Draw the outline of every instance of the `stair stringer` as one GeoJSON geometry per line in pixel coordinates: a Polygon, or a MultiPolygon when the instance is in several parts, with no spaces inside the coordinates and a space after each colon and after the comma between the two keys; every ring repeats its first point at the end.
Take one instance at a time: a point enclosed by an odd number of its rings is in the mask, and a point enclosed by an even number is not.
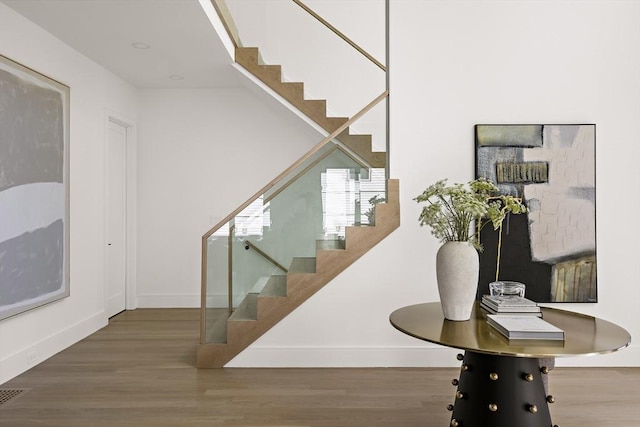
{"type": "Polygon", "coordinates": [[[257,303],[257,320],[229,320],[227,324],[227,343],[198,344],[197,364],[199,368],[221,368],[261,336],[298,307],[392,232],[400,226],[399,194],[399,180],[388,180],[387,202],[376,205],[375,226],[346,227],[345,249],[321,249],[316,252],[316,273],[310,273],[291,271],[287,274],[287,296],[259,296],[257,303]]]}

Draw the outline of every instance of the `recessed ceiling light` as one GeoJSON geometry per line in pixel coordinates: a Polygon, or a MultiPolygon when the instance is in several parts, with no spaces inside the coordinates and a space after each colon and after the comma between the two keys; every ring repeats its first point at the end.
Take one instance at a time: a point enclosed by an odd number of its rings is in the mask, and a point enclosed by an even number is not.
{"type": "Polygon", "coordinates": [[[183,76],[177,75],[171,75],[170,74],[169,79],[176,80],[183,80],[184,78],[183,76]]]}
{"type": "Polygon", "coordinates": [[[151,46],[145,43],[141,42],[135,42],[131,44],[132,47],[143,50],[145,49],[149,49],[151,46]]]}

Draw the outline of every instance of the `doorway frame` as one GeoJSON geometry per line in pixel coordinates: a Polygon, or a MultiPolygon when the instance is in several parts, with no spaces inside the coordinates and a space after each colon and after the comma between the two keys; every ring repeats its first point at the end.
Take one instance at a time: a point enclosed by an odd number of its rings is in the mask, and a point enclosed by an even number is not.
{"type": "Polygon", "coordinates": [[[137,125],[133,119],[111,110],[105,109],[103,140],[103,240],[102,244],[103,254],[103,309],[106,317],[107,309],[107,241],[108,219],[107,215],[108,195],[107,191],[108,179],[108,141],[109,123],[112,122],[124,127],[126,131],[126,149],[125,168],[126,172],[125,199],[126,203],[125,216],[125,310],[133,310],[137,308],[137,270],[136,265],[137,241],[137,125]]]}

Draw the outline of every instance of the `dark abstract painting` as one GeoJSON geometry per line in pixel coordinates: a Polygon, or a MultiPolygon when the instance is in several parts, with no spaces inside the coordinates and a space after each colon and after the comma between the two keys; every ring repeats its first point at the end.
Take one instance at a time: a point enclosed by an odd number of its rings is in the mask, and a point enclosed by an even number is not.
{"type": "Polygon", "coordinates": [[[69,88],[5,57],[0,55],[0,320],[64,297],[69,295],[68,264],[68,168],[69,88]]]}
{"type": "MultiPolygon", "coordinates": [[[[530,211],[526,214],[510,216],[505,220],[500,253],[499,280],[511,280],[525,283],[527,297],[538,302],[597,302],[595,179],[595,124],[577,125],[475,125],[476,151],[476,176],[487,178],[496,184],[502,193],[521,197],[530,211]]],[[[484,250],[480,255],[479,295],[488,293],[488,284],[496,279],[496,260],[498,253],[498,232],[484,228],[480,237],[484,250]]]]}

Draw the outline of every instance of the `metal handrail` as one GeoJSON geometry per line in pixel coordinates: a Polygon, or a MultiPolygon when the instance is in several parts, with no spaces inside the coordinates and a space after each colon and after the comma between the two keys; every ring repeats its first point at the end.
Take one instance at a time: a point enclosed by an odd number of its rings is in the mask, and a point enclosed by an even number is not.
{"type": "Polygon", "coordinates": [[[295,3],[334,33],[364,56],[381,69],[386,72],[386,67],[367,52],[361,47],[336,28],[306,5],[300,0],[291,0],[295,3]]]}
{"type": "Polygon", "coordinates": [[[272,264],[281,270],[286,273],[288,273],[288,269],[283,266],[270,256],[254,244],[248,240],[244,241],[245,246],[245,250],[253,249],[254,250],[260,255],[272,264]]]}
{"type": "Polygon", "coordinates": [[[228,261],[228,311],[230,315],[233,311],[233,239],[235,231],[235,224],[231,225],[229,229],[227,253],[228,261]]]}

